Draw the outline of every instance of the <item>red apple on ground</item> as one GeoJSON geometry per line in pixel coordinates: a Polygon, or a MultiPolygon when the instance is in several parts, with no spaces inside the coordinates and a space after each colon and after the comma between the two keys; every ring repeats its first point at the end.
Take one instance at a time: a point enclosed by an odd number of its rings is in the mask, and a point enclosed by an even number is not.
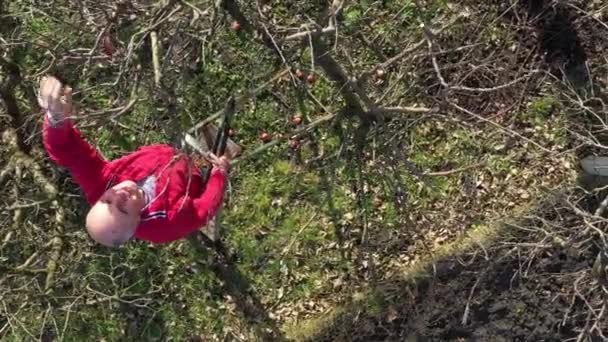
{"type": "Polygon", "coordinates": [[[264,132],[260,134],[260,138],[263,142],[267,142],[271,140],[271,135],[266,132],[264,132]]]}
{"type": "Polygon", "coordinates": [[[316,79],[316,75],[312,72],[307,76],[307,81],[312,84],[315,83],[316,79]]]}
{"type": "Polygon", "coordinates": [[[296,150],[300,147],[300,141],[296,138],[298,137],[294,138],[292,136],[292,139],[290,139],[288,144],[291,149],[296,150]]]}

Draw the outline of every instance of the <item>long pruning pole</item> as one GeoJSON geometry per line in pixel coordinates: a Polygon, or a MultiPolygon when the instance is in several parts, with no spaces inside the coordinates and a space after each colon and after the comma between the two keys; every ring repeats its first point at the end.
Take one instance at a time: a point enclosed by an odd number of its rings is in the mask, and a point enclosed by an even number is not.
{"type": "MultiPolygon", "coordinates": [[[[213,153],[217,156],[221,156],[224,155],[229,137],[229,133],[232,117],[234,114],[236,107],[236,102],[234,97],[230,97],[224,109],[221,114],[222,120],[215,137],[211,151],[213,153]]],[[[230,262],[231,258],[230,253],[220,240],[214,241],[199,231],[198,234],[193,234],[188,238],[195,248],[199,248],[200,247],[196,240],[196,235],[200,236],[202,241],[205,246],[213,248],[226,262],[230,262]]],[[[184,142],[191,146],[195,151],[199,153],[204,157],[210,152],[202,151],[199,143],[190,134],[186,133],[184,136],[184,142]]],[[[203,180],[203,184],[206,185],[210,177],[212,168],[209,168],[205,174],[203,180]]]]}
{"type": "MultiPolygon", "coordinates": [[[[213,144],[212,151],[217,157],[222,156],[225,152],[227,144],[232,117],[235,111],[235,101],[234,97],[230,97],[225,107],[222,118],[222,121],[218,129],[215,140],[213,144]]],[[[206,184],[209,178],[211,173],[211,169],[209,169],[206,174],[204,180],[204,184],[206,184]]]]}

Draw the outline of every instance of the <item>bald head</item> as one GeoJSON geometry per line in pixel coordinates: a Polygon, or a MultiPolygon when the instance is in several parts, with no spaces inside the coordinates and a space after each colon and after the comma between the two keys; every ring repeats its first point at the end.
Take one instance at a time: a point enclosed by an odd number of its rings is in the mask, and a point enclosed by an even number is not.
{"type": "Polygon", "coordinates": [[[96,203],[92,206],[87,215],[86,220],[86,227],[88,232],[92,239],[99,243],[109,247],[117,247],[125,243],[133,237],[140,222],[140,212],[145,204],[143,192],[138,188],[136,184],[130,181],[125,181],[107,190],[96,203]]]}
{"type": "Polygon", "coordinates": [[[117,247],[130,240],[135,233],[139,221],[130,217],[122,217],[114,214],[111,207],[108,203],[97,202],[90,210],[86,218],[86,227],[88,232],[92,239],[101,244],[110,247],[117,247]]]}

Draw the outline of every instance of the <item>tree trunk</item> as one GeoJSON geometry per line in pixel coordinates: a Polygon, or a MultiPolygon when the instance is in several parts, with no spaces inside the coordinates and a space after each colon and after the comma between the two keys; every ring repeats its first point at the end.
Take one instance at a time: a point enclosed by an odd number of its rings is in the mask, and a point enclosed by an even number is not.
{"type": "Polygon", "coordinates": [[[21,83],[21,77],[19,67],[14,62],[5,60],[0,57],[0,70],[3,72],[0,75],[0,97],[5,104],[7,112],[11,119],[11,126],[15,131],[17,138],[17,145],[19,150],[27,154],[31,151],[31,146],[25,143],[25,136],[24,123],[17,101],[14,91],[17,84],[21,83]]]}

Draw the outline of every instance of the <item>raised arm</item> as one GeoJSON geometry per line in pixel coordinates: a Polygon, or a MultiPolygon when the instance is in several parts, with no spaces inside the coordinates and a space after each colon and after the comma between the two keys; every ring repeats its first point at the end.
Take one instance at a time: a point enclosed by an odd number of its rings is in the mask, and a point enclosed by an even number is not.
{"type": "Polygon", "coordinates": [[[224,158],[217,158],[213,156],[216,160],[214,162],[215,166],[208,181],[204,192],[197,198],[188,197],[178,202],[172,217],[175,223],[175,226],[179,231],[177,239],[184,237],[206,225],[215,215],[223,202],[224,192],[228,176],[229,161],[224,158]]]}
{"type": "Polygon", "coordinates": [[[95,202],[104,189],[105,184],[103,171],[108,162],[86,141],[75,127],[69,118],[71,114],[71,89],[63,86],[55,77],[47,77],[40,82],[39,104],[44,111],[43,136],[43,143],[51,160],[63,167],[67,168],[75,180],[86,194],[89,203],[95,202]]]}

